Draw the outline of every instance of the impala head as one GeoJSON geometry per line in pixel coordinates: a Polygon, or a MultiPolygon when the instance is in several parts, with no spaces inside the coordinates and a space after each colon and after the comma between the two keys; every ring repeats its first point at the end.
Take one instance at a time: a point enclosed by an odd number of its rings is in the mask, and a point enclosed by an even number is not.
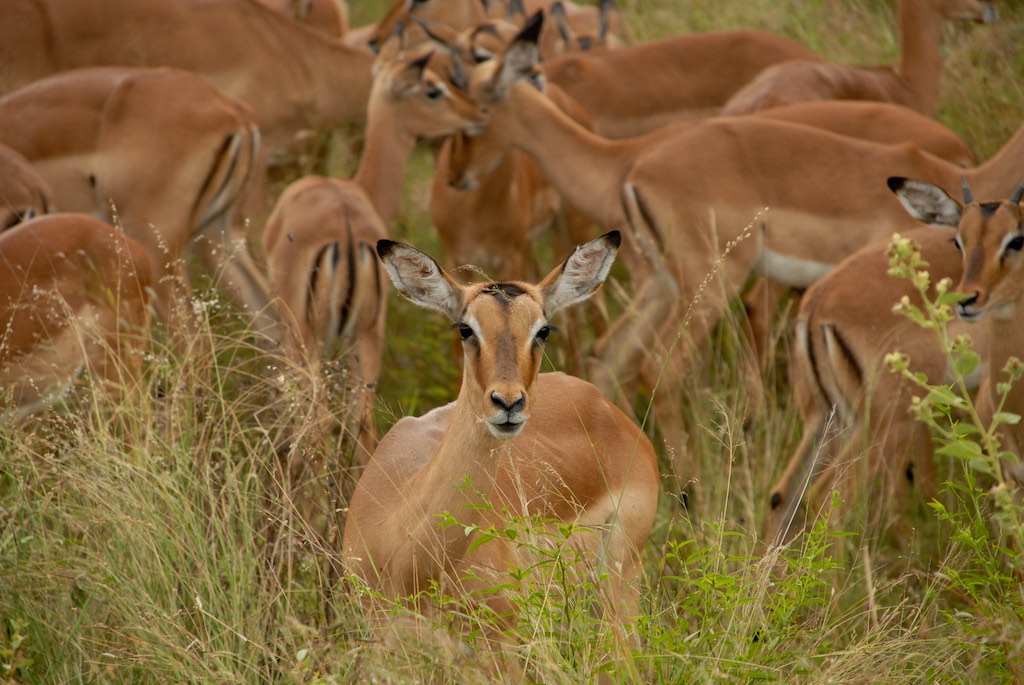
{"type": "MultiPolygon", "coordinates": [[[[474,68],[469,92],[486,106],[496,105],[506,100],[513,86],[522,81],[543,93],[546,83],[539,66],[539,49],[537,44],[543,23],[543,14],[538,10],[516,35],[499,58],[485,61],[474,68]]],[[[499,123],[489,126],[481,133],[473,135],[458,134],[452,137],[448,183],[459,190],[470,190],[477,187],[481,179],[497,167],[512,148],[504,127],[499,123]]]]}
{"type": "Polygon", "coordinates": [[[533,389],[541,364],[544,344],[552,330],[550,319],[557,311],[586,299],[602,284],[611,267],[621,241],[619,232],[613,231],[576,249],[570,257],[536,285],[522,282],[459,284],[431,258],[412,247],[386,240],[379,241],[377,249],[386,270],[398,291],[416,304],[442,313],[452,320],[462,341],[464,355],[463,380],[459,398],[485,425],[491,435],[498,439],[513,438],[520,434],[529,418],[534,397],[533,389]]]}
{"type": "Polygon", "coordinates": [[[1000,319],[1012,317],[1015,305],[1024,293],[1024,226],[1022,222],[1024,187],[1023,182],[1008,200],[976,203],[967,184],[963,183],[964,201],[963,206],[938,187],[922,181],[892,178],[889,183],[911,215],[929,224],[957,226],[955,244],[963,257],[964,269],[957,291],[966,295],[957,305],[957,314],[966,321],[977,321],[987,312],[1000,319]]]}
{"type": "Polygon", "coordinates": [[[560,43],[559,49],[561,53],[596,51],[608,48],[610,40],[610,26],[613,15],[617,15],[618,9],[614,0],[601,0],[600,7],[599,23],[596,33],[583,33],[573,30],[568,17],[562,0],[556,0],[550,4],[550,12],[555,25],[560,43]]]}
{"type": "Polygon", "coordinates": [[[417,138],[433,138],[446,136],[459,131],[480,132],[488,120],[487,109],[459,86],[460,78],[466,84],[468,76],[460,77],[461,65],[455,57],[440,51],[428,51],[415,55],[403,55],[395,50],[394,54],[382,52],[375,64],[375,78],[368,105],[373,120],[397,119],[399,124],[395,129],[417,138]],[[441,76],[441,70],[447,73],[448,77],[441,76]]]}

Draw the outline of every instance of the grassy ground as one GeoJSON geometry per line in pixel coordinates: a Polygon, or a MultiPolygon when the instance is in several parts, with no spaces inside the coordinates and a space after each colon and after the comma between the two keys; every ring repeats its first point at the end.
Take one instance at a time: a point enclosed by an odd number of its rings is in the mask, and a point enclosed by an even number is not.
{"type": "MultiPolygon", "coordinates": [[[[344,461],[330,446],[311,449],[309,456],[323,462],[312,493],[319,508],[295,506],[274,452],[282,428],[274,417],[294,409],[288,367],[262,358],[213,299],[192,356],[182,360],[155,343],[145,386],[132,391],[116,406],[86,388],[73,395],[65,412],[41,418],[25,428],[0,427],[0,683],[211,683],[480,682],[489,679],[483,658],[465,654],[456,657],[430,642],[385,645],[373,640],[358,605],[332,575],[345,493],[351,486],[344,461]]],[[[1015,553],[993,530],[988,504],[957,460],[940,461],[940,472],[955,485],[944,494],[944,508],[921,508],[908,543],[897,546],[864,532],[864,515],[854,515],[841,532],[818,526],[793,547],[766,551],[758,538],[770,488],[799,436],[798,416],[781,378],[769,378],[768,412],[748,429],[731,353],[736,344],[735,325],[722,325],[703,375],[689,388],[687,408],[694,451],[706,475],[700,511],[686,510],[675,486],[666,480],[654,533],[644,553],[643,616],[635,643],[621,641],[589,609],[590,589],[524,596],[523,640],[518,650],[531,678],[548,683],[588,683],[599,675],[614,682],[1021,682],[1024,677],[1024,594],[1009,570],[1015,553]]],[[[620,0],[635,41],[690,31],[749,26],[783,32],[838,60],[863,63],[893,62],[897,53],[893,3],[876,0],[643,0],[620,0]]],[[[1001,3],[999,25],[950,29],[940,119],[964,136],[982,160],[999,148],[1024,120],[1024,5],[1001,3]]],[[[379,414],[382,426],[452,399],[458,387],[447,323],[393,296],[379,414]]],[[[426,211],[430,158],[423,152],[410,167],[398,237],[439,255],[426,211]]],[[[356,25],[379,17],[384,3],[378,0],[351,8],[356,25]]],[[[471,630],[484,618],[460,616],[471,630]]]]}

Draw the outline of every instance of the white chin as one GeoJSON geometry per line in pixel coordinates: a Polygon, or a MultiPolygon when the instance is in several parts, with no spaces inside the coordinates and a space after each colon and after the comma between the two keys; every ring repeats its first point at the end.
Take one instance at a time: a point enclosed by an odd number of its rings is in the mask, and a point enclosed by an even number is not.
{"type": "Polygon", "coordinates": [[[514,424],[507,423],[501,424],[495,424],[488,422],[487,425],[489,432],[495,437],[499,439],[511,439],[516,437],[521,433],[525,426],[525,422],[514,424]]]}

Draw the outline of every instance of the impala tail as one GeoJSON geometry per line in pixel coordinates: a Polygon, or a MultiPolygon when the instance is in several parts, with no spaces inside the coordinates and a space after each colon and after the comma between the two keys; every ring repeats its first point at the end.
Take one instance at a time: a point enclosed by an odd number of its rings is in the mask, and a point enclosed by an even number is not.
{"type": "Polygon", "coordinates": [[[385,298],[375,247],[356,239],[348,212],[346,212],[345,241],[333,241],[323,246],[314,259],[309,278],[309,287],[306,311],[308,322],[321,346],[321,356],[326,359],[336,358],[345,353],[361,330],[375,328],[377,320],[382,316],[382,304],[385,298]]]}
{"type": "Polygon", "coordinates": [[[208,174],[201,194],[195,208],[195,224],[197,233],[203,233],[213,226],[224,227],[230,220],[234,210],[253,177],[259,156],[260,136],[259,131],[254,124],[248,124],[225,138],[221,150],[208,174]]]}

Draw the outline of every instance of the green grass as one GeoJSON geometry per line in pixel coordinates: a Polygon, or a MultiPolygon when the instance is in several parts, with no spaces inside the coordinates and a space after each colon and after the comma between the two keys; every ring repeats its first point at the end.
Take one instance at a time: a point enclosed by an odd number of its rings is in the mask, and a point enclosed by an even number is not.
{"type": "MultiPolygon", "coordinates": [[[[0,426],[0,683],[211,683],[486,682],[490,673],[482,655],[453,654],[431,639],[389,645],[375,639],[356,599],[336,575],[340,529],[352,478],[334,445],[311,442],[306,453],[312,466],[302,474],[288,472],[275,453],[286,418],[307,402],[284,364],[271,369],[227,314],[214,307],[198,336],[205,354],[181,359],[154,343],[145,384],[115,405],[84,386],[69,399],[64,411],[38,418],[25,427],[0,426]]],[[[686,510],[674,482],[666,478],[654,531],[644,553],[643,615],[633,641],[618,638],[591,609],[597,595],[585,583],[550,593],[523,593],[520,657],[530,678],[546,683],[615,682],[1020,682],[1024,676],[1024,589],[1011,572],[1015,553],[989,515],[993,507],[960,461],[948,458],[938,466],[951,483],[939,506],[914,518],[910,542],[896,547],[865,530],[865,514],[852,516],[841,531],[819,524],[790,548],[767,550],[758,537],[770,489],[799,438],[798,416],[781,372],[768,383],[767,414],[748,428],[735,366],[736,327],[720,326],[702,375],[688,385],[686,406],[694,452],[705,474],[700,511],[686,510]]],[[[896,53],[893,6],[880,0],[749,0],[620,0],[636,41],[699,30],[753,26],[786,33],[834,59],[870,64],[892,61],[896,53]]],[[[962,134],[982,160],[999,148],[1023,121],[1024,6],[1002,4],[999,25],[949,29],[941,120],[962,134]]],[[[455,398],[459,381],[447,323],[392,295],[379,412],[381,426],[455,398]]],[[[421,151],[410,168],[398,237],[439,256],[426,205],[431,158],[421,151]]],[[[432,620],[464,626],[467,641],[489,619],[456,604],[432,620]]],[[[352,7],[355,24],[378,17],[384,4],[379,0],[352,7]]],[[[558,571],[557,554],[538,571],[558,571]]]]}

